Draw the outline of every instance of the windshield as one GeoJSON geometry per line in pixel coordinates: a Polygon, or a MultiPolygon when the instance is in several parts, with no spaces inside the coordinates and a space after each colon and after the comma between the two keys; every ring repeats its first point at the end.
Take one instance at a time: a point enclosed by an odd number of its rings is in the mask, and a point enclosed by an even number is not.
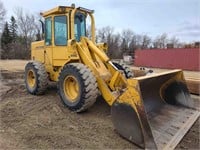
{"type": "Polygon", "coordinates": [[[76,40],[79,41],[80,41],[81,36],[86,36],[86,21],[85,17],[86,19],[85,15],[79,12],[77,14],[76,12],[75,19],[75,23],[74,28],[75,32],[74,30],[76,40]]]}
{"type": "Polygon", "coordinates": [[[54,31],[55,39],[54,37],[55,43],[55,45],[66,45],[67,43],[67,20],[66,16],[55,16],[54,21],[55,22],[54,25],[54,31]]]}

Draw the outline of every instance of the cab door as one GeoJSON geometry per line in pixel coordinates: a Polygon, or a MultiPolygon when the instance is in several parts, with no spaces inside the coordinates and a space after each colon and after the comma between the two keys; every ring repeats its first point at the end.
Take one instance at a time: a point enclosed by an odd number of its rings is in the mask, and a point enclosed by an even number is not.
{"type": "Polygon", "coordinates": [[[54,22],[53,20],[54,28],[53,26],[54,34],[54,38],[53,36],[54,41],[53,52],[53,66],[63,66],[66,61],[68,57],[67,55],[67,51],[68,33],[68,19],[67,15],[63,14],[64,15],[58,15],[54,16],[54,22]]]}
{"type": "Polygon", "coordinates": [[[52,17],[47,17],[49,18],[45,18],[45,42],[44,40],[45,49],[44,54],[45,64],[48,70],[48,68],[51,68],[52,64],[52,49],[53,45],[52,34],[53,36],[52,29],[53,29],[52,22],[52,17]]]}

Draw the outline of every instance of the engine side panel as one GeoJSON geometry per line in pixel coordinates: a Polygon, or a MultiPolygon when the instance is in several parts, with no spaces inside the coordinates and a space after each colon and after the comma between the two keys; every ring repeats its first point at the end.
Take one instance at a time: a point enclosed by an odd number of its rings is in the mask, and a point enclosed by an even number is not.
{"type": "Polygon", "coordinates": [[[32,42],[31,47],[31,59],[35,61],[40,61],[38,62],[44,63],[44,54],[45,50],[44,45],[44,41],[39,41],[35,42],[32,42]]]}

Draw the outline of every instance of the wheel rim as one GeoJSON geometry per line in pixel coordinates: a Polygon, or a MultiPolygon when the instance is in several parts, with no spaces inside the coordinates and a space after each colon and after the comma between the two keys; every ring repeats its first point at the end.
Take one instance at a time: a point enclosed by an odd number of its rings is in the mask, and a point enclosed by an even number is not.
{"type": "Polygon", "coordinates": [[[77,97],[78,97],[79,93],[79,85],[77,79],[73,76],[69,76],[65,77],[63,85],[64,92],[66,97],[67,97],[70,102],[75,102],[77,97]]]}
{"type": "Polygon", "coordinates": [[[29,87],[33,88],[35,86],[36,80],[35,75],[33,71],[34,70],[29,70],[28,72],[27,79],[29,87]]]}

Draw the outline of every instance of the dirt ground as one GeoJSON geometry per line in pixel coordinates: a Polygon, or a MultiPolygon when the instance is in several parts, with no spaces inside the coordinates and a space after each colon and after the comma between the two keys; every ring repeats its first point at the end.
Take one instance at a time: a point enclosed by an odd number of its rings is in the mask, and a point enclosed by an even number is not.
{"type": "MultiPolygon", "coordinates": [[[[28,94],[24,86],[23,71],[26,61],[13,62],[9,61],[5,62],[0,61],[1,74],[0,91],[1,98],[0,101],[0,149],[43,149],[138,149],[138,147],[122,138],[115,132],[111,121],[110,108],[100,96],[93,107],[86,112],[79,114],[74,113],[65,108],[59,98],[55,84],[50,85],[44,96],[35,96],[28,94]]],[[[177,146],[177,149],[200,149],[199,130],[199,118],[193,126],[177,146]]]]}

